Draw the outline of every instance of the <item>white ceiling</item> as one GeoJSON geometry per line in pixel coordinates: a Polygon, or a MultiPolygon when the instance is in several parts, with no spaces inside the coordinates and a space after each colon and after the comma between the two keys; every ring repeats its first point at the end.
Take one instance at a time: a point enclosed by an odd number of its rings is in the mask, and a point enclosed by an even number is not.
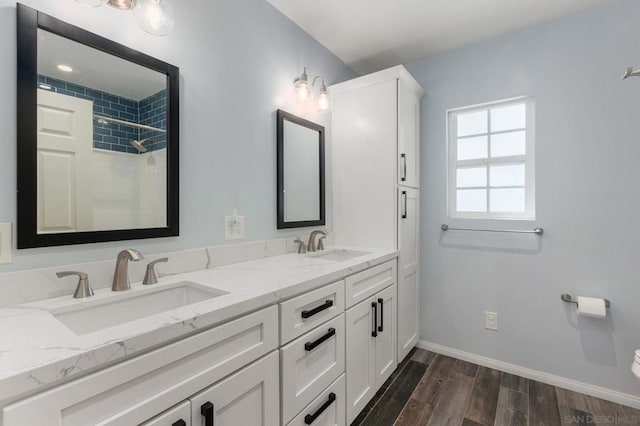
{"type": "Polygon", "coordinates": [[[38,30],[38,73],[55,78],[137,101],[148,97],[166,88],[166,75],[92,48],[43,30],[38,30]],[[60,71],[56,67],[61,64],[71,66],[74,71],[69,73],[60,71]]]}
{"type": "Polygon", "coordinates": [[[267,0],[356,71],[360,73],[367,73],[400,64],[405,64],[447,50],[466,45],[582,10],[610,0],[314,0],[310,1],[296,0],[267,0]]]}

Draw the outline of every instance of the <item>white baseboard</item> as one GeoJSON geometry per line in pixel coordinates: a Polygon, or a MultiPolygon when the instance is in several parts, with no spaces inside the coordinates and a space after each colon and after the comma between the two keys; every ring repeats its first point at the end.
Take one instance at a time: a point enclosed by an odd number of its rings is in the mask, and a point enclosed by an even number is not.
{"type": "Polygon", "coordinates": [[[416,345],[416,347],[476,364],[534,380],[551,385],[581,393],[627,406],[640,409],[640,396],[631,395],[602,387],[592,385],[552,374],[523,367],[486,357],[433,343],[421,339],[416,345]]]}

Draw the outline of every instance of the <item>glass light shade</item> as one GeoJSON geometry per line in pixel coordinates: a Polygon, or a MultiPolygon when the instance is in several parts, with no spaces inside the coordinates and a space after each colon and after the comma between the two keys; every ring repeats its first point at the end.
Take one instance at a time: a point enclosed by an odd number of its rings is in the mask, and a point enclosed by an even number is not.
{"type": "Polygon", "coordinates": [[[109,0],[76,0],[76,2],[80,3],[87,6],[94,7],[99,7],[106,3],[109,0]]]}
{"type": "Polygon", "coordinates": [[[304,101],[310,97],[311,93],[310,89],[306,80],[297,80],[295,84],[296,92],[298,95],[299,99],[304,101]]]}
{"type": "Polygon", "coordinates": [[[306,71],[306,67],[305,67],[302,74],[294,80],[294,84],[296,92],[300,100],[304,101],[308,99],[311,95],[311,90],[308,84],[308,77],[306,71]]]}
{"type": "Polygon", "coordinates": [[[175,21],[174,17],[173,6],[169,0],[134,0],[133,13],[140,26],[147,32],[153,35],[161,36],[169,34],[173,27],[175,21]]]}
{"type": "Polygon", "coordinates": [[[318,106],[321,111],[328,111],[330,108],[330,103],[326,90],[324,91],[321,90],[320,94],[318,98],[318,106]]]}

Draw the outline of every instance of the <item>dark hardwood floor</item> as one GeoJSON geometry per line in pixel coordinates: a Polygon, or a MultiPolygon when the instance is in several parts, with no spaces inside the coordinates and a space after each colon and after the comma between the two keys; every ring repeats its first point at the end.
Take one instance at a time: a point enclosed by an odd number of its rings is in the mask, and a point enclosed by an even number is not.
{"type": "Polygon", "coordinates": [[[635,409],[495,370],[419,349],[415,349],[401,364],[351,425],[356,426],[392,425],[401,426],[431,425],[438,426],[497,426],[520,425],[543,426],[584,425],[640,425],[640,410],[635,409]]]}

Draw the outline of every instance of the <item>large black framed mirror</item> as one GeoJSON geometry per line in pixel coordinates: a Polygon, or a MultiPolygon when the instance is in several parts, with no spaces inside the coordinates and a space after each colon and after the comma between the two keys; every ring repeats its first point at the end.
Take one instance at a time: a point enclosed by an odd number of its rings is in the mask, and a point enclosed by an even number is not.
{"type": "Polygon", "coordinates": [[[179,68],[25,6],[17,4],[17,159],[18,207],[17,240],[19,249],[124,240],[179,236],[179,68]]]}
{"type": "Polygon", "coordinates": [[[323,126],[278,109],[277,116],[277,229],[319,226],[325,225],[325,130],[323,126]]]}

